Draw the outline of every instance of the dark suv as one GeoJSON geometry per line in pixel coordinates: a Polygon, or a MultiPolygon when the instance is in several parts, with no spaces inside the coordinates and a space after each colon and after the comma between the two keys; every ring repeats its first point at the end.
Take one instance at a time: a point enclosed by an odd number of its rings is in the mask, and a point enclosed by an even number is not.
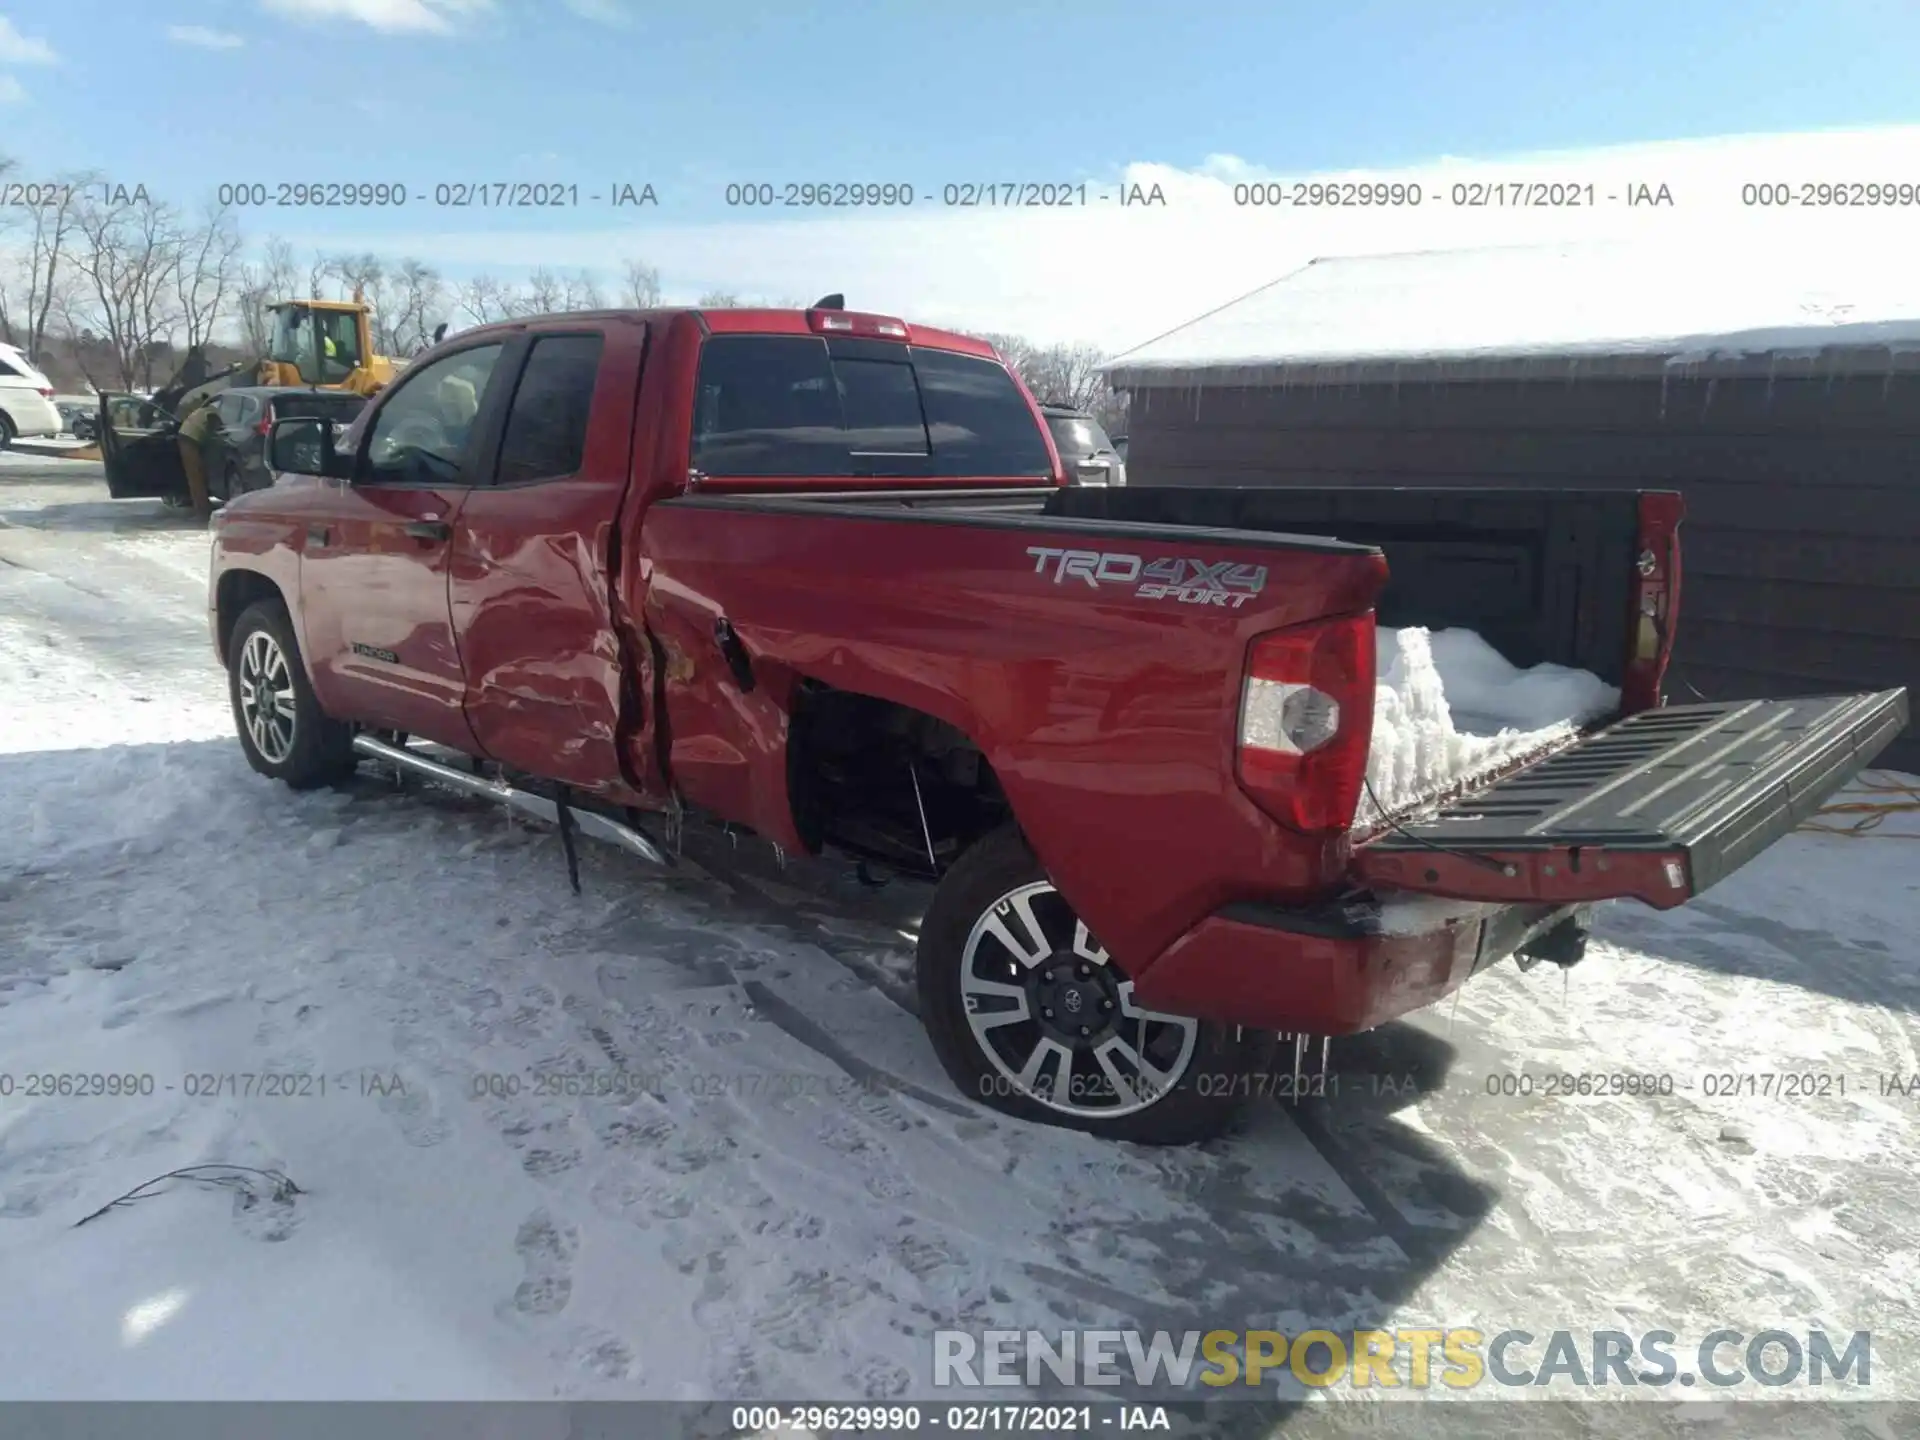
{"type": "Polygon", "coordinates": [[[1124,458],[1097,419],[1086,411],[1058,404],[1042,404],[1040,408],[1070,478],[1079,485],[1123,486],[1127,483],[1124,458]]]}
{"type": "MultiPolygon", "coordinates": [[[[215,416],[202,441],[202,459],[211,500],[222,503],[246,492],[270,487],[275,478],[265,463],[264,434],[277,419],[321,417],[344,429],[361,413],[367,398],[350,392],[293,387],[243,386],[224,389],[210,402],[215,416]]],[[[156,403],[129,394],[103,393],[99,406],[100,439],[109,493],[116,498],[156,496],[175,504],[187,503],[188,487],[180,455],[180,418],[156,403]]]]}
{"type": "Polygon", "coordinates": [[[274,420],[301,417],[328,418],[343,426],[355,419],[365,404],[365,397],[347,392],[277,387],[235,387],[222,392],[215,402],[218,423],[208,431],[202,454],[210,491],[214,499],[222,500],[271,485],[274,479],[265,462],[264,438],[274,420]]]}

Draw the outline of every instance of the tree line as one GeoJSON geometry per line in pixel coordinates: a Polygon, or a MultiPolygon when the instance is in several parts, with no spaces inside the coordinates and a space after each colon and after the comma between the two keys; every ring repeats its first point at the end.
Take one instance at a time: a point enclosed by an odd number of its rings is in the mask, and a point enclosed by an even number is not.
{"type": "MultiPolygon", "coordinates": [[[[358,291],[371,305],[376,352],[404,360],[422,351],[443,321],[451,330],[534,314],[615,307],[651,308],[663,300],[659,270],[638,258],[623,259],[610,279],[585,269],[564,272],[539,267],[519,281],[482,273],[454,282],[425,260],[363,252],[315,253],[302,259],[285,239],[270,237],[251,250],[233,208],[210,204],[192,211],[85,171],[38,189],[40,203],[0,212],[0,246],[10,252],[0,266],[0,335],[27,354],[60,388],[147,389],[166,381],[189,348],[200,345],[217,364],[264,355],[271,335],[270,303],[291,298],[346,298],[358,291]]],[[[1040,399],[1089,409],[1111,428],[1124,425],[1124,403],[1095,371],[1104,354],[1091,346],[1035,344],[1018,335],[987,336],[1040,399]]],[[[712,291],[696,302],[710,309],[761,303],[799,309],[810,301],[712,291]]],[[[0,182],[19,171],[18,162],[0,156],[0,182]]]]}

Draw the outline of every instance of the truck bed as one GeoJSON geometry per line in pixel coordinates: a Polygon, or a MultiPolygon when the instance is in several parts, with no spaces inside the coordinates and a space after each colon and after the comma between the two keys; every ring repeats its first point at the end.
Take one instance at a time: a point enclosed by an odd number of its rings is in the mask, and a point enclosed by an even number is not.
{"type": "Polygon", "coordinates": [[[1114,535],[1168,534],[1240,544],[1294,541],[1306,548],[1346,545],[1380,549],[1392,575],[1376,605],[1383,627],[1469,628],[1477,632],[1518,667],[1553,663],[1587,671],[1618,687],[1629,650],[1630,605],[1639,520],[1637,493],[1618,491],[1519,492],[1497,489],[1194,487],[1139,488],[1072,487],[1023,490],[855,490],[719,497],[673,502],[758,510],[835,506],[851,513],[879,512],[964,522],[992,517],[1088,522],[1094,534],[1109,526],[1148,527],[1114,535]]]}
{"type": "Polygon", "coordinates": [[[1620,686],[1628,654],[1631,592],[1639,522],[1637,493],[1616,491],[1519,492],[1499,490],[1350,487],[1311,489],[1257,487],[1074,488],[1054,492],[1045,509],[1054,516],[1163,525],[1192,525],[1226,530],[1315,534],[1380,548],[1392,575],[1376,606],[1382,627],[1468,628],[1476,631],[1517,667],[1553,663],[1591,672],[1611,685],[1620,686]]]}
{"type": "Polygon", "coordinates": [[[1637,493],[1410,489],[845,489],[805,492],[689,494],[650,507],[642,546],[654,562],[645,615],[665,661],[664,720],[672,769],[690,800],[798,848],[814,848],[792,819],[783,700],[800,681],[910,707],[977,744],[1033,848],[1086,922],[1123,965],[1144,967],[1213,909],[1244,899],[1308,905],[1348,884],[1522,904],[1631,896],[1677,904],[1763,849],[1879,752],[1905,696],[1839,697],[1831,709],[1695,717],[1654,704],[1647,629],[1633,618],[1678,559],[1640,550],[1649,497],[1637,493]],[[1359,841],[1285,840],[1237,777],[1233,737],[1251,638],[1371,610],[1385,627],[1472,628],[1514,665],[1561,664],[1637,695],[1553,755],[1466,789],[1445,821],[1411,820],[1359,841]],[[1210,581],[1230,567],[1243,583],[1237,595],[1210,581]],[[1181,575],[1179,596],[1139,578],[1181,575]],[[1472,805],[1500,823],[1461,825],[1472,805]],[[717,643],[740,679],[726,685],[717,643]],[[1151,845],[1149,871],[1127,858],[1151,845]]]}

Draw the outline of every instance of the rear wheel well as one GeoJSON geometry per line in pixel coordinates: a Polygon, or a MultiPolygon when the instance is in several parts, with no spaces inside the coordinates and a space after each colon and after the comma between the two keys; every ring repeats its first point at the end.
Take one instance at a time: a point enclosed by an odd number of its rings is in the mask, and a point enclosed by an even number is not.
{"type": "Polygon", "coordinates": [[[229,570],[221,575],[216,591],[216,605],[218,652],[223,665],[228,660],[229,642],[239,618],[252,604],[264,600],[273,600],[285,607],[285,596],[274,582],[258,572],[243,570],[229,570]]]}
{"type": "Polygon", "coordinates": [[[989,762],[971,739],[950,724],[910,706],[806,680],[794,695],[788,738],[788,785],[796,829],[812,853],[831,846],[905,874],[936,878],[976,841],[1008,824],[1012,809],[989,762]]]}

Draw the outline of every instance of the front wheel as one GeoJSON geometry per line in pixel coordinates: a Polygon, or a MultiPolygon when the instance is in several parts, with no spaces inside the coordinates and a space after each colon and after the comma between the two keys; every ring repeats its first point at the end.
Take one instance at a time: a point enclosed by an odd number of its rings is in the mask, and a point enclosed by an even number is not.
{"type": "Polygon", "coordinates": [[[1213,1137],[1229,1127],[1272,1055],[1273,1036],[1149,1010],[1134,1003],[1132,981],[1092,935],[1046,876],[1019,833],[1009,828],[979,843],[944,877],[925,918],[918,946],[917,976],[923,1021],[944,1068],[963,1092],[1009,1115],[1145,1144],[1187,1144],[1213,1137]]]}
{"type": "Polygon", "coordinates": [[[231,702],[238,736],[250,767],[295,789],[310,789],[344,780],[356,769],[351,727],[323,713],[307,679],[289,615],[278,601],[260,601],[249,607],[238,619],[228,646],[231,702]]]}

